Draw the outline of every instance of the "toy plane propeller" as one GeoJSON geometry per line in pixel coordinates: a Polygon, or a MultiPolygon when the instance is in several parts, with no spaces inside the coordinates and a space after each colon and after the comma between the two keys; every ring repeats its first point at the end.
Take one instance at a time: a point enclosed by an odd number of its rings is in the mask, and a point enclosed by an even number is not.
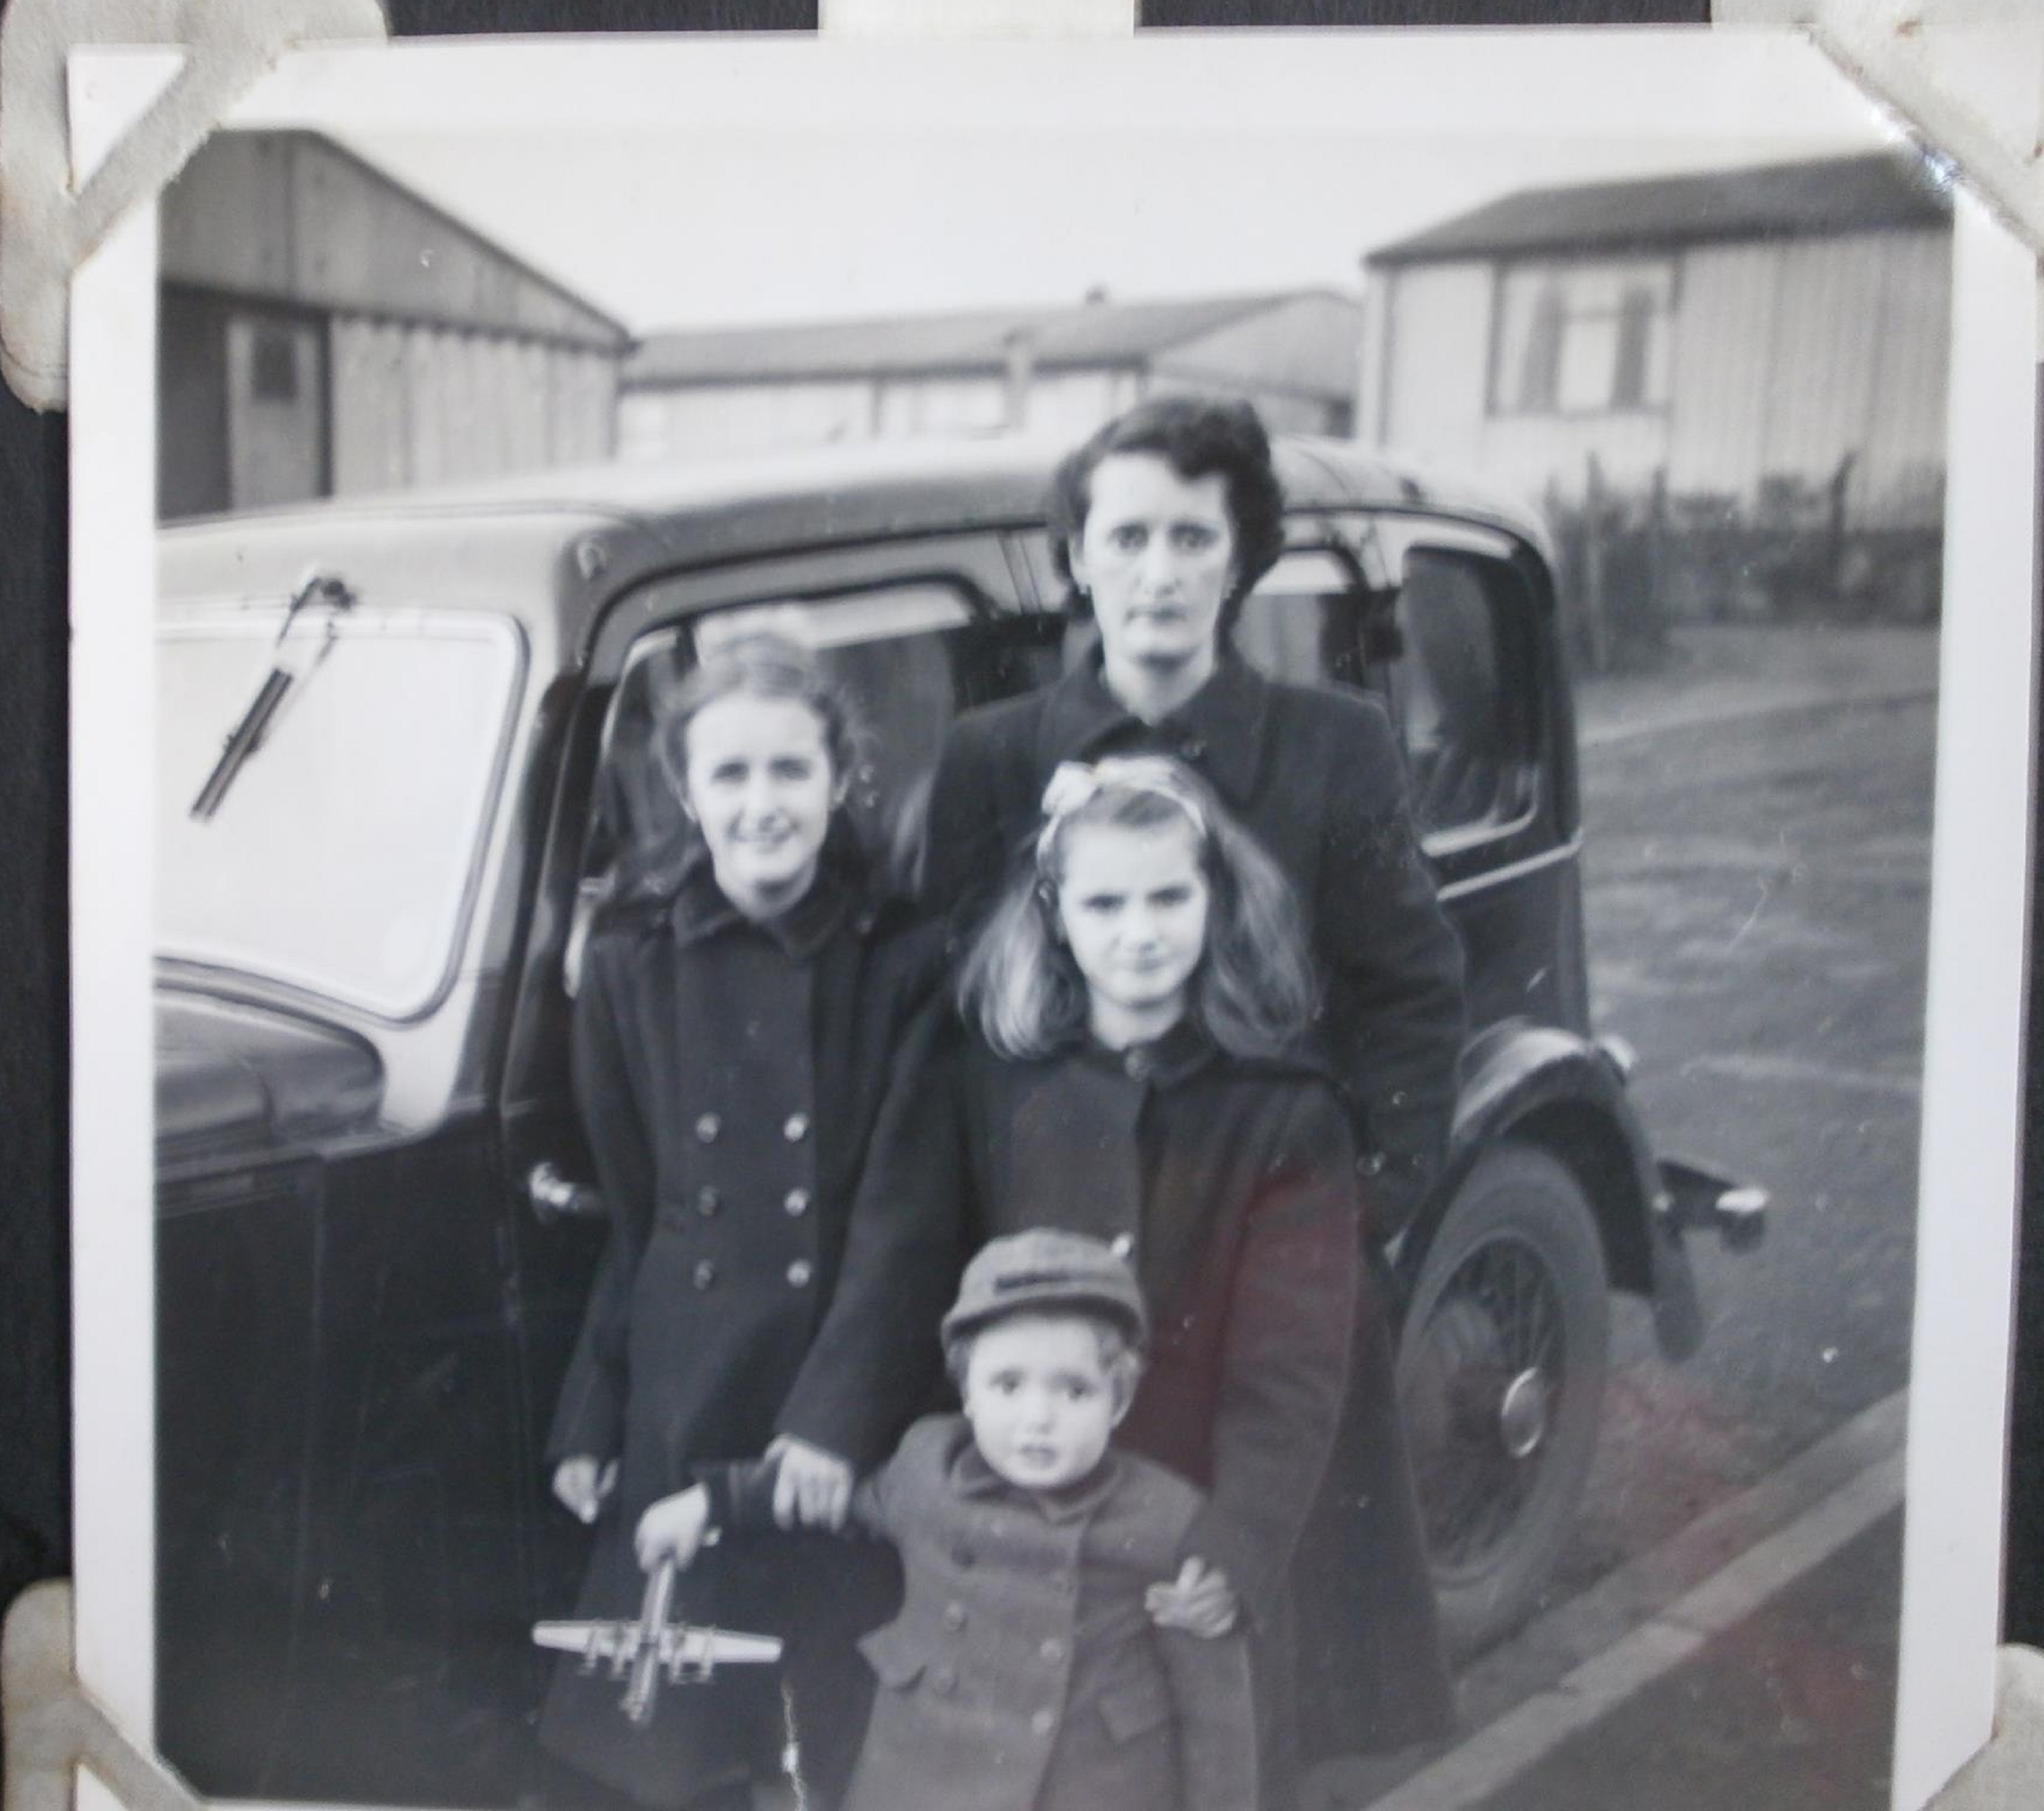
{"type": "Polygon", "coordinates": [[[532,1640],[540,1646],[581,1655],[585,1674],[607,1665],[611,1678],[630,1679],[621,1705],[632,1722],[643,1724],[651,1718],[663,1671],[672,1685],[705,1682],[720,1664],[771,1663],[781,1658],[783,1643],[777,1637],[736,1632],[669,1621],[675,1568],[672,1560],[663,1563],[649,1578],[639,1620],[539,1621],[532,1628],[532,1640]]]}

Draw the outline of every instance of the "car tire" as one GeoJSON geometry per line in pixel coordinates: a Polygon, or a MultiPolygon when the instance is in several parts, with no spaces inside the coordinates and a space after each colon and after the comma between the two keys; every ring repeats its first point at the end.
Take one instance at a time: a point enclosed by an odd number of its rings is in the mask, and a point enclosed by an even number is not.
{"type": "Polygon", "coordinates": [[[1610,1328],[1606,1273],[1595,1212],[1573,1172],[1543,1148],[1508,1140],[1482,1155],[1456,1193],[1424,1257],[1399,1337],[1397,1383],[1446,1644],[1458,1659],[1479,1651],[1518,1625],[1535,1605],[1567,1539],[1596,1444],[1610,1328]]]}

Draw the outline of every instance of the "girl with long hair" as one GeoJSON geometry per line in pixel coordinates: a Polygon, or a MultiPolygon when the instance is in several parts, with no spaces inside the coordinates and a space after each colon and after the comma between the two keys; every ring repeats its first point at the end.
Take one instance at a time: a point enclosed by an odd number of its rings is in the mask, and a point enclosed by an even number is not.
{"type": "MultiPolygon", "coordinates": [[[[1178,1576],[1150,1594],[1158,1623],[1212,1634],[1246,1617],[1254,1639],[1267,1807],[1289,1803],[1296,1770],[1289,1566],[1339,1425],[1355,1329],[1380,1315],[1362,1265],[1362,1210],[1348,1117],[1335,1085],[1302,1049],[1316,1004],[1297,910],[1285,878],[1204,783],[1178,761],[1148,756],[1062,765],[1051,779],[1032,858],[1015,875],[966,958],[959,982],[964,1044],[953,1067],[973,1240],[1039,1225],[1102,1238],[1129,1258],[1143,1287],[1155,1330],[1151,1363],[1119,1434],[1121,1444],[1176,1471],[1207,1491],[1207,1503],[1184,1542],[1178,1576]]],[[[1424,1601],[1424,1557],[1414,1551],[1412,1590],[1424,1601]]]]}

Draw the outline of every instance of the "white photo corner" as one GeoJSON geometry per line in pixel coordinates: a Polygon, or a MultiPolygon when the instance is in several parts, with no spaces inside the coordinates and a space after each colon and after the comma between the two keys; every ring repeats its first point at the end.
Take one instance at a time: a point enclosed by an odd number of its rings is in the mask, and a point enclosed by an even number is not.
{"type": "MultiPolygon", "coordinates": [[[[1469,1028],[1444,1158],[1405,1189],[1396,1137],[1361,1151],[1397,1234],[1369,1254],[1458,1727],[1425,1743],[1307,1595],[1298,1645],[1299,1804],[1529,1807],[1670,1790],[1781,1803],[1821,1776],[1838,1803],[1915,1811],[1988,1739],[1992,1719],[2030,812],[2036,266],[2013,237],[1806,43],[1785,36],[1541,33],[974,44],[658,40],[417,44],[289,56],[77,275],[71,309],[76,1671],[120,1728],[206,1797],[283,1802],[539,1803],[571,1789],[536,1729],[555,1667],[531,1632],[578,1617],[600,1682],[648,1705],[706,1702],[751,1663],[681,1659],[692,1623],[578,1607],[589,1534],[550,1493],[551,1421],[604,1246],[601,1132],[577,1107],[568,1051],[592,956],[634,888],[669,901],[691,832],[661,732],[694,679],[763,629],[805,647],[870,726],[842,779],[843,829],[908,891],[953,860],[919,829],[956,717],[1071,690],[1112,657],[1070,611],[1071,525],[1048,502],[1060,459],[1132,410],[1246,402],[1273,438],[1283,517],[1221,666],[1304,695],[1360,690],[1394,737],[1419,863],[1462,948],[1469,1028]]],[[[88,171],[175,73],[174,53],[92,50],[72,59],[76,159],[88,171]]],[[[735,1294],[723,1177],[658,1209],[697,1294],[735,1294]]],[[[821,1294],[843,1254],[774,1246],[778,1283],[821,1294]]],[[[878,1690],[970,1698],[970,1663],[889,1678],[878,1690]]],[[[774,1238],[813,1237],[808,1174],[775,1193],[774,1238]]],[[[1349,1564],[1334,1518],[1302,1537],[1331,1581],[1349,1564]]],[[[1246,810],[1199,737],[1174,755],[1246,810]]],[[[691,1105],[690,1138],[725,1150],[738,1126],[691,1105]]],[[[803,1640],[740,1613],[720,1632],[803,1640]]]]}

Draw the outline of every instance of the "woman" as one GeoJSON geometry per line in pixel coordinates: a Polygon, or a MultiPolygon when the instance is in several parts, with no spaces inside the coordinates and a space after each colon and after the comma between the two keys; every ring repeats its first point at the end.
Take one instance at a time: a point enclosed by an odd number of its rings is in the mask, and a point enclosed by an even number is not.
{"type": "MultiPolygon", "coordinates": [[[[1323,988],[1316,1041],[1353,1115],[1370,1233],[1380,1243],[1401,1230],[1444,1152],[1464,1025],[1461,948],[1439,909],[1411,825],[1400,754],[1383,705],[1359,692],[1295,686],[1263,678],[1234,653],[1228,637],[1245,597],[1281,551],[1283,498],[1262,423],[1247,405],[1176,397],[1148,402],[1107,424],[1059,467],[1051,498],[1054,550],[1072,586],[1071,608],[1096,624],[1100,648],[1055,686],[967,714],[953,727],[933,782],[923,888],[928,905],[969,922],[980,916],[988,879],[1009,872],[1035,837],[1045,786],[1059,763],[1143,751],[1174,754],[1204,778],[1292,883],[1323,988]]],[[[1453,1725],[1452,1696],[1427,1596],[1412,1588],[1423,1545],[1402,1435],[1393,1412],[1392,1351],[1381,1314],[1359,1316],[1346,1421],[1316,1513],[1303,1538],[1316,1585],[1301,1597],[1301,1738],[1307,1754],[1392,1750],[1443,1734],[1453,1725]]]]}
{"type": "MultiPolygon", "coordinates": [[[[690,1482],[696,1463],[780,1452],[782,1519],[825,1521],[842,1513],[854,1469],[882,1458],[925,1398],[931,1376],[892,1336],[901,1324],[936,1326],[956,1265],[947,1231],[915,1216],[920,1194],[854,1228],[853,1196],[871,1151],[887,1141],[897,1063],[910,1067],[938,968],[936,940],[871,898],[839,813],[853,761],[847,706],[805,652],[766,636],[737,644],[692,673],[657,733],[657,749],[696,836],[671,894],[629,911],[590,941],[576,1004],[575,1089],[613,1229],[549,1442],[557,1495],[599,1532],[578,1614],[635,1618],[644,1586],[630,1537],[644,1508],[690,1482]],[[812,1353],[826,1307],[836,1332],[828,1363],[812,1353]]],[[[651,1725],[635,1728],[618,1713],[615,1682],[563,1668],[549,1696],[540,1734],[549,1751],[594,1779],[655,1808],[749,1805],[748,1781],[777,1771],[786,1731],[779,1682],[758,1667],[727,1668],[712,1686],[664,1694],[651,1725]]],[[[802,1592],[799,1569],[736,1558],[699,1566],[680,1586],[676,1612],[690,1620],[789,1633],[797,1737],[826,1776],[856,1740],[859,1721],[847,1628],[873,1591],[802,1592]],[[820,1688],[805,1693],[809,1659],[820,1662],[820,1688]]]]}

